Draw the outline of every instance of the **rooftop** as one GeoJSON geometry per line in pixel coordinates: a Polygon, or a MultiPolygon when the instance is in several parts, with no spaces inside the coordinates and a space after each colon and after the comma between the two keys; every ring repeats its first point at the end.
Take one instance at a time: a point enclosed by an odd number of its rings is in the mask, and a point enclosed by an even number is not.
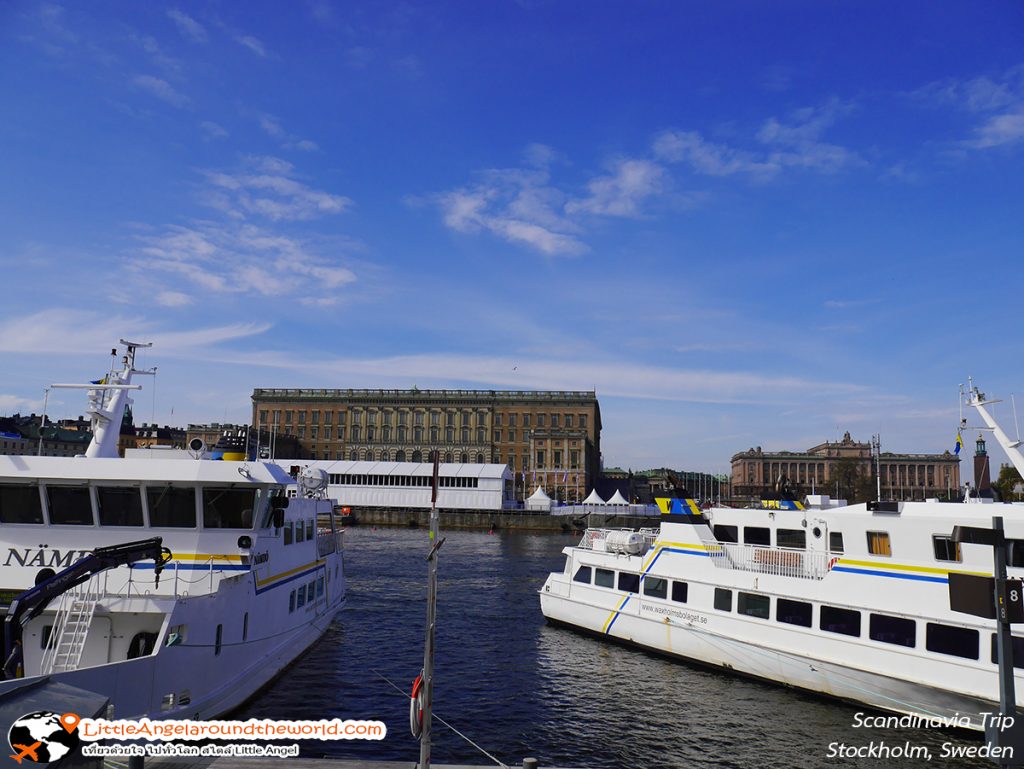
{"type": "Polygon", "coordinates": [[[357,400],[384,400],[406,399],[419,401],[444,400],[502,400],[507,401],[530,400],[581,400],[596,401],[596,391],[490,390],[442,389],[399,389],[255,388],[252,396],[253,400],[291,399],[304,400],[342,399],[357,400]]]}

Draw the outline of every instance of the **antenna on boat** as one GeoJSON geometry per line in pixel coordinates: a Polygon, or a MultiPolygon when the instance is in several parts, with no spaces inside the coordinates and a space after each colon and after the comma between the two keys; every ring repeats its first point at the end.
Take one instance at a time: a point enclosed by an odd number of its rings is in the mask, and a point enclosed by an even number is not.
{"type": "MultiPolygon", "coordinates": [[[[93,437],[85,453],[85,457],[117,457],[120,429],[125,409],[131,402],[127,394],[127,390],[142,390],[141,385],[130,384],[133,374],[154,375],[156,369],[139,370],[134,367],[137,348],[151,347],[152,343],[131,342],[121,338],[120,343],[125,346],[126,352],[122,359],[122,370],[116,371],[112,362],[110,373],[101,379],[84,384],[53,384],[50,388],[73,389],[84,389],[88,390],[89,408],[93,437]]],[[[116,347],[111,354],[116,358],[116,347]]]]}
{"type": "Polygon", "coordinates": [[[431,547],[427,557],[428,565],[427,614],[423,666],[421,675],[414,681],[412,698],[410,704],[410,724],[414,735],[420,739],[420,761],[417,769],[430,769],[432,711],[434,646],[436,618],[436,597],[437,587],[438,553],[445,540],[439,538],[439,515],[437,507],[439,464],[439,452],[435,450],[431,452],[432,468],[432,501],[429,536],[431,547]]]}

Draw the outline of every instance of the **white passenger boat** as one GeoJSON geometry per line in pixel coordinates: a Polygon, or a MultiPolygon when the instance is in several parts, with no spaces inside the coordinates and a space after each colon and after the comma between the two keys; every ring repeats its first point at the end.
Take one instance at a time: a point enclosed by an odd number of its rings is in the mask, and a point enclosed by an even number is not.
{"type": "MultiPolygon", "coordinates": [[[[547,620],[675,657],[956,727],[983,728],[983,713],[998,711],[999,691],[994,638],[995,622],[950,610],[949,575],[956,572],[992,576],[992,547],[951,541],[955,525],[991,528],[993,515],[1004,515],[1006,536],[1010,541],[1009,576],[1024,577],[1024,509],[1017,505],[934,502],[884,502],[835,507],[776,502],[773,509],[701,509],[690,500],[664,500],[660,530],[587,530],[579,545],[565,548],[565,570],[549,575],[540,592],[541,609],[547,620]]],[[[1024,457],[989,416],[983,396],[972,387],[970,400],[1022,473],[1024,457]]],[[[1014,639],[1015,666],[1024,667],[1024,636],[1014,639]]],[[[1017,669],[1017,703],[1024,706],[1024,670],[1017,669]]]]}
{"type": "Polygon", "coordinates": [[[331,502],[324,497],[326,475],[299,476],[299,498],[286,499],[286,488],[296,481],[278,465],[247,461],[213,461],[194,457],[118,458],[117,436],[134,374],[137,343],[126,343],[123,366],[89,387],[93,439],[84,457],[0,456],[0,605],[8,607],[3,646],[14,650],[0,696],[47,678],[109,697],[115,717],[208,718],[236,708],[287,667],[324,633],[345,601],[342,530],[336,527],[331,502]]]}

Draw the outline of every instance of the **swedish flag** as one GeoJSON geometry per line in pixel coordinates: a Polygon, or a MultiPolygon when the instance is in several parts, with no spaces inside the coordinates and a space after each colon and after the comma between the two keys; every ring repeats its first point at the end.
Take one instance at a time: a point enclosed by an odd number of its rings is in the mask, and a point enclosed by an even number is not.
{"type": "Polygon", "coordinates": [[[963,447],[963,443],[961,435],[959,431],[958,432],[956,438],[955,446],[954,450],[954,454],[958,455],[963,447]]]}
{"type": "Polygon", "coordinates": [[[107,384],[107,379],[108,378],[104,377],[98,380],[91,380],[90,383],[92,384],[99,385],[103,385],[107,384]]]}

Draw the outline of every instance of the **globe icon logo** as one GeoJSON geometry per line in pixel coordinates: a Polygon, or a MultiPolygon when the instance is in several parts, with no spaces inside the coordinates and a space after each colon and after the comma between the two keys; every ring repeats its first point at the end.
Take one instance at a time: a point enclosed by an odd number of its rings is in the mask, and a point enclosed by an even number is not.
{"type": "Polygon", "coordinates": [[[76,730],[79,720],[78,716],[70,713],[62,715],[47,711],[36,711],[22,716],[15,721],[9,730],[8,739],[13,752],[9,757],[19,764],[27,760],[34,763],[49,763],[59,760],[75,749],[80,742],[76,730]]]}

